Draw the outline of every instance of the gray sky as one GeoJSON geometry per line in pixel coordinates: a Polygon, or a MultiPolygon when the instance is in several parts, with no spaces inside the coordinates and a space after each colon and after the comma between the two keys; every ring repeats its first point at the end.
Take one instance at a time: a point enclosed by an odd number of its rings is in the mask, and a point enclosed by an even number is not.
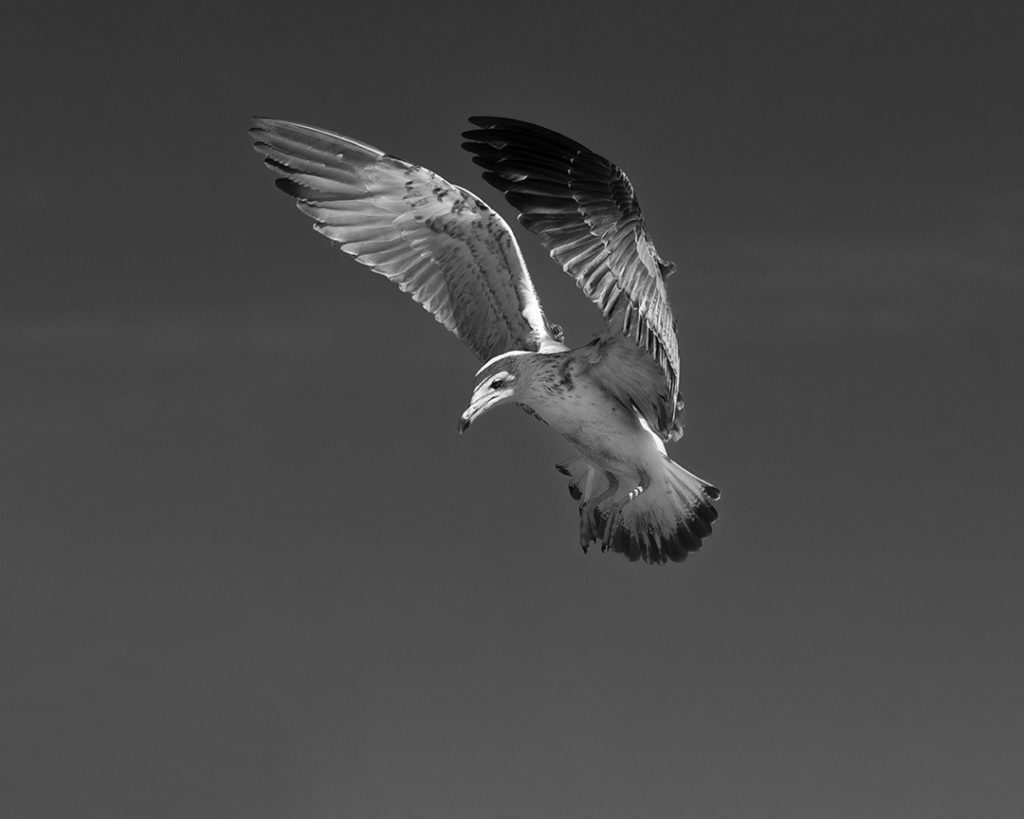
{"type": "MultiPolygon", "coordinates": [[[[1024,13],[913,2],[868,6],[643,3],[609,14],[584,5],[331,4],[246,9],[115,6],[66,12],[22,7],[0,37],[0,88],[4,101],[0,358],[0,703],[0,793],[12,817],[458,817],[944,817],[1017,815],[1024,800],[1021,435],[1024,280],[1024,13]],[[722,488],[721,517],[704,549],[681,566],[649,567],[578,550],[576,509],[553,466],[569,447],[519,411],[495,412],[460,439],[455,428],[472,386],[475,358],[410,300],[333,249],[274,187],[245,134],[252,114],[293,118],[354,136],[433,169],[502,206],[458,144],[468,114],[518,116],[567,133],[625,167],[636,187],[660,253],[681,268],[669,284],[680,327],[688,430],[672,457],[722,488]]],[[[600,316],[524,231],[519,237],[548,314],[580,345],[600,328],[600,316]]]]}

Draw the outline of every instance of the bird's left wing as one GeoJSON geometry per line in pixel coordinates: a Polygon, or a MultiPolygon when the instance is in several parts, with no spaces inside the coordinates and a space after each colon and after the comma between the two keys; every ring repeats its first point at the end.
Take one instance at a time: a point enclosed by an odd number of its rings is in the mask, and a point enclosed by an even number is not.
{"type": "Polygon", "coordinates": [[[519,120],[497,117],[470,117],[477,129],[466,131],[463,147],[474,154],[474,162],[485,169],[484,179],[504,193],[507,200],[520,211],[520,224],[537,234],[552,257],[570,274],[588,297],[600,307],[609,325],[602,344],[590,351],[595,376],[626,403],[633,402],[663,438],[674,439],[682,433],[676,417],[679,406],[679,358],[676,328],[663,281],[675,267],[659,257],[648,233],[632,186],[622,169],[577,142],[551,130],[519,120]]]}
{"type": "Polygon", "coordinates": [[[281,175],[276,185],[296,198],[299,209],[315,220],[315,228],[360,262],[394,282],[485,360],[511,350],[566,349],[552,336],[519,249],[507,223],[477,197],[424,168],[406,162],[361,142],[324,130],[285,121],[257,118],[251,131],[255,147],[270,168],[281,175]]]}

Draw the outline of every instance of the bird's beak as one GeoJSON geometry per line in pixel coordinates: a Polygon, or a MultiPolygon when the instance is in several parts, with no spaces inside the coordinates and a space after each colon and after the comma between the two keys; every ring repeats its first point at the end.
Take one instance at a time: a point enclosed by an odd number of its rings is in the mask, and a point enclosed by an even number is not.
{"type": "Polygon", "coordinates": [[[511,397],[513,393],[513,389],[491,390],[485,386],[474,393],[470,405],[460,418],[459,423],[459,434],[463,433],[472,423],[477,418],[489,409],[511,397]]]}

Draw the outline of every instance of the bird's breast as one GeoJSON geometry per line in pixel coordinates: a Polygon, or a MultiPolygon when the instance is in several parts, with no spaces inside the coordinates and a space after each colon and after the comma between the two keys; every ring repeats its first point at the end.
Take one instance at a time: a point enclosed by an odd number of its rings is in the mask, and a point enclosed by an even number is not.
{"type": "Polygon", "coordinates": [[[605,390],[586,377],[576,376],[569,384],[555,385],[539,391],[530,403],[532,410],[571,443],[589,460],[602,469],[625,475],[632,473],[646,462],[657,449],[655,436],[643,427],[635,410],[624,405],[605,390]]]}

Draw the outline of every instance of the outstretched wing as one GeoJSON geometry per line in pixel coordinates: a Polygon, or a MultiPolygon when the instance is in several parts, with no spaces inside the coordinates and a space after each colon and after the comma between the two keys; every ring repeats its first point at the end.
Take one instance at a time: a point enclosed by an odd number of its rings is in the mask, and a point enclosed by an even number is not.
{"type": "Polygon", "coordinates": [[[394,282],[485,360],[511,350],[566,349],[552,337],[519,249],[507,223],[476,196],[424,168],[403,161],[350,138],[316,128],[278,120],[258,118],[250,132],[268,167],[281,175],[276,185],[296,198],[298,208],[315,220],[315,228],[360,262],[394,282]]]}
{"type": "Polygon", "coordinates": [[[463,147],[474,154],[474,162],[485,169],[484,179],[504,193],[507,200],[520,211],[519,222],[538,235],[552,257],[571,275],[586,295],[600,307],[608,323],[606,355],[594,363],[593,375],[601,378],[612,391],[624,395],[642,411],[651,425],[667,440],[682,433],[676,421],[679,379],[679,358],[675,324],[663,281],[675,268],[659,257],[649,236],[632,185],[620,168],[578,143],[548,129],[517,120],[497,117],[470,117],[477,129],[466,131],[463,147]],[[628,358],[638,367],[626,376],[614,365],[628,358]],[[645,356],[629,355],[620,342],[629,339],[645,356]]]}

